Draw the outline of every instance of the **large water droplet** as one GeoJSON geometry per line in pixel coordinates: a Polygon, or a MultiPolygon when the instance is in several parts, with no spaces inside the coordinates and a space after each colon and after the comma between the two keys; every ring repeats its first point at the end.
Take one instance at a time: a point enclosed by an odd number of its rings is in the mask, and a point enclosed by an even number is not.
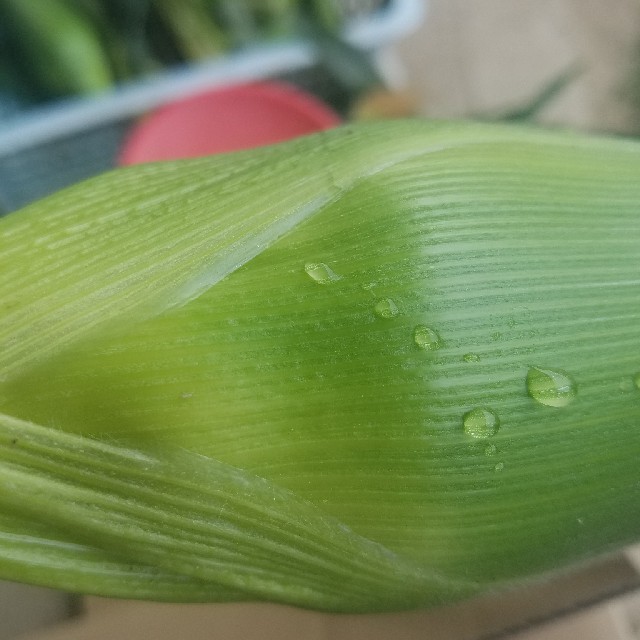
{"type": "Polygon", "coordinates": [[[567,373],[560,371],[533,367],[528,371],[526,380],[527,390],[530,396],[538,402],[544,405],[552,407],[563,407],[569,404],[577,395],[577,389],[575,383],[567,373]]]}
{"type": "Polygon", "coordinates": [[[427,350],[435,350],[441,348],[441,342],[438,333],[432,329],[424,325],[417,325],[414,330],[414,340],[416,345],[422,349],[427,350]]]}
{"type": "Polygon", "coordinates": [[[480,356],[474,353],[468,353],[463,355],[462,359],[466,362],[479,362],[480,360],[480,356]]]}
{"type": "Polygon", "coordinates": [[[320,284],[327,284],[339,280],[341,277],[332,270],[329,266],[324,263],[307,263],[305,266],[305,271],[314,281],[320,284]]]}
{"type": "Polygon", "coordinates": [[[468,435],[475,438],[487,438],[494,435],[498,431],[499,425],[499,420],[496,414],[489,409],[480,407],[472,410],[464,414],[463,421],[464,432],[468,435]]]}
{"type": "Polygon", "coordinates": [[[375,305],[374,310],[376,315],[382,318],[386,319],[390,319],[395,317],[399,315],[399,310],[397,306],[394,301],[388,298],[379,300],[375,305]]]}

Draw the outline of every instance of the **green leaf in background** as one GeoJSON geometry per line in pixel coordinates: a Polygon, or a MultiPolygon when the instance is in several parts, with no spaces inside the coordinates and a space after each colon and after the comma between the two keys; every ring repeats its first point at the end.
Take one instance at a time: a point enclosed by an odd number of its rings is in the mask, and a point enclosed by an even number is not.
{"type": "Polygon", "coordinates": [[[0,576],[106,595],[185,601],[261,599],[339,611],[375,611],[434,605],[559,569],[640,538],[640,392],[638,388],[640,321],[640,144],[489,124],[429,123],[415,121],[348,127],[280,145],[237,154],[120,169],[57,194],[0,220],[0,576]]]}
{"type": "Polygon", "coordinates": [[[155,4],[156,10],[172,30],[179,49],[185,59],[199,59],[209,56],[214,56],[222,53],[227,46],[228,35],[214,22],[208,3],[201,0],[158,0],[155,4]]]}
{"type": "Polygon", "coordinates": [[[108,59],[101,46],[98,34],[91,22],[63,0],[34,0],[26,2],[19,0],[1,0],[0,5],[0,18],[6,27],[5,34],[15,51],[14,57],[18,65],[35,86],[47,96],[57,97],[72,94],[92,93],[103,90],[110,86],[113,80],[108,59]]]}
{"type": "MultiPolygon", "coordinates": [[[[327,0],[232,0],[65,0],[0,0],[0,51],[1,55],[0,89],[30,103],[41,102],[67,96],[87,94],[113,87],[118,83],[186,63],[230,54],[234,50],[266,46],[269,42],[297,40],[315,30],[325,34],[321,46],[334,65],[341,60],[346,70],[341,73],[353,81],[353,72],[363,55],[339,44],[327,31],[340,32],[353,11],[327,0]],[[302,34],[300,24],[303,16],[309,25],[302,34]]],[[[377,5],[361,7],[365,15],[375,14],[377,5]]]]}

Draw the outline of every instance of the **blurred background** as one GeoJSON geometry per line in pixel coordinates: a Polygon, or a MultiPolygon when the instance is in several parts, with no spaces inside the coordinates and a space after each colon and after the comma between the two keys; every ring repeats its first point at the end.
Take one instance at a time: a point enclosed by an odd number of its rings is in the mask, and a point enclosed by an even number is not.
{"type": "Polygon", "coordinates": [[[0,0],[0,210],[11,211],[31,200],[118,164],[176,156],[217,152],[271,142],[352,120],[391,117],[475,118],[533,122],[613,134],[637,135],[640,131],[640,2],[633,0],[473,0],[105,0],[0,0]],[[257,81],[267,81],[271,86],[248,90],[251,95],[206,96],[194,104],[172,104],[181,99],[257,81]],[[170,112],[140,134],[135,125],[168,103],[170,112]],[[210,146],[190,147],[205,135],[210,146]],[[299,89],[295,94],[280,91],[292,87],[299,89]]]}
{"type": "MultiPolygon", "coordinates": [[[[36,198],[120,164],[232,150],[269,143],[350,121],[400,117],[467,118],[529,123],[611,135],[640,136],[640,0],[307,0],[0,0],[0,212],[10,212],[36,198]]],[[[564,576],[508,595],[499,594],[441,611],[394,616],[332,617],[275,607],[231,605],[192,608],[105,601],[94,598],[82,601],[59,592],[0,583],[0,639],[18,637],[39,640],[108,638],[389,638],[472,639],[476,638],[632,640],[640,638],[640,553],[630,549],[564,576]]]]}

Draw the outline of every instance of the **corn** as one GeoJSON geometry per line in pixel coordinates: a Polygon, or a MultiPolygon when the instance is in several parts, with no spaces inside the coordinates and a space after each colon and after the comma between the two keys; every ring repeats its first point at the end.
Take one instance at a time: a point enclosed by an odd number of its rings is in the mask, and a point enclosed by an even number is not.
{"type": "Polygon", "coordinates": [[[640,222],[640,144],[501,125],[411,121],[357,125],[250,152],[120,169],[73,187],[0,219],[0,577],[104,595],[179,601],[270,600],[323,610],[365,612],[432,606],[550,573],[640,539],[640,222]]]}

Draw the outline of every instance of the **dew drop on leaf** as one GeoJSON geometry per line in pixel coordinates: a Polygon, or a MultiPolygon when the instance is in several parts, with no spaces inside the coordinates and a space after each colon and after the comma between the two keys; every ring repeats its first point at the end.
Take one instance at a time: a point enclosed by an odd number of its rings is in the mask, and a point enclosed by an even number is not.
{"type": "Polygon", "coordinates": [[[499,425],[499,420],[496,414],[488,408],[478,407],[464,414],[463,421],[464,432],[468,435],[475,438],[487,438],[492,436],[498,431],[499,425]]]}
{"type": "Polygon", "coordinates": [[[329,266],[324,263],[307,263],[305,266],[306,273],[316,282],[320,284],[328,284],[336,281],[340,279],[340,276],[333,271],[329,266]]]}
{"type": "Polygon", "coordinates": [[[374,311],[377,316],[381,318],[388,319],[394,318],[399,315],[399,310],[397,306],[394,301],[388,298],[379,300],[374,307],[374,311]]]}
{"type": "Polygon", "coordinates": [[[528,372],[526,380],[527,391],[532,398],[541,404],[552,407],[563,407],[569,404],[577,396],[577,389],[575,383],[568,374],[562,371],[532,367],[528,372]]]}
{"type": "Polygon", "coordinates": [[[435,350],[441,348],[441,342],[438,333],[432,329],[424,325],[417,325],[414,330],[414,343],[420,348],[424,350],[435,350]]]}

